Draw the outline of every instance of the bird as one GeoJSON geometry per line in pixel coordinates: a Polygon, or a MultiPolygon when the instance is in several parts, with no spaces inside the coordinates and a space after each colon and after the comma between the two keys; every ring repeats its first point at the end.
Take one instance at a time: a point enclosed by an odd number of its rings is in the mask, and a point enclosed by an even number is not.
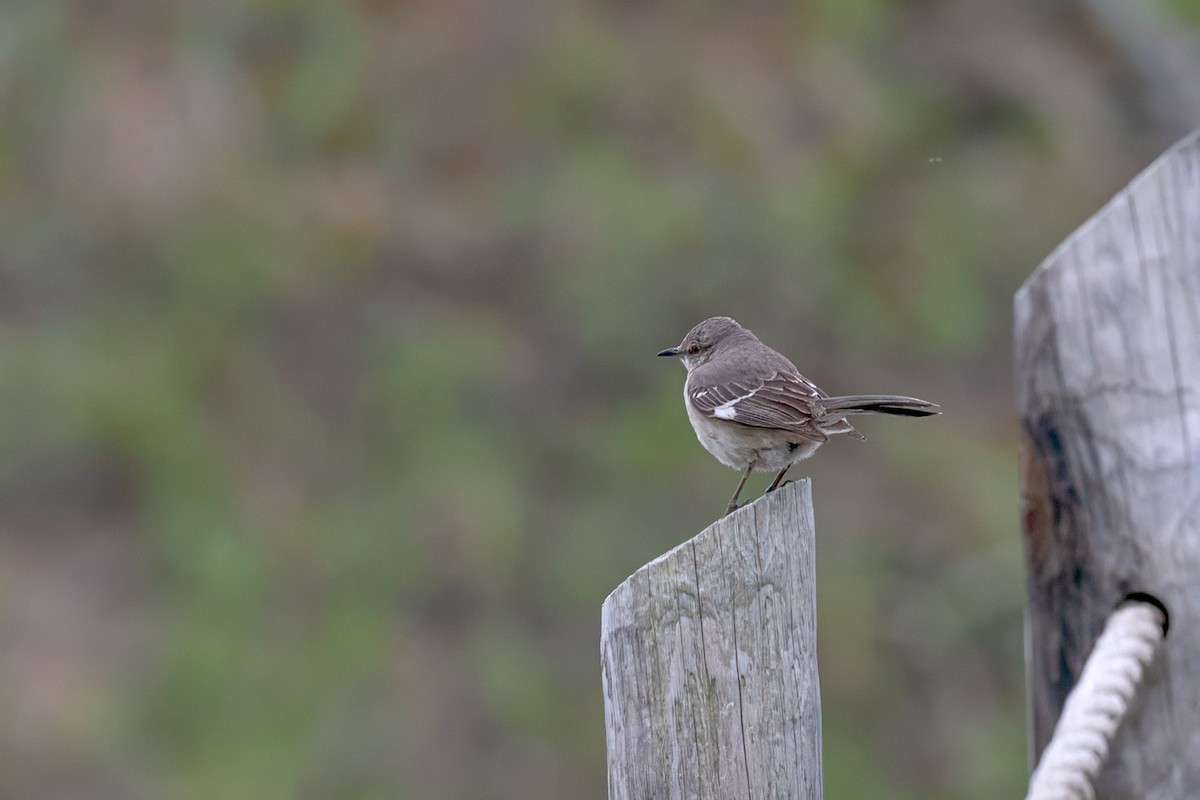
{"type": "Polygon", "coordinates": [[[831,397],[799,372],[791,361],[759,340],[753,333],[728,316],[706,318],[689,331],[680,344],[657,352],[658,357],[678,357],[688,372],[683,391],[687,415],[702,446],[720,462],[743,473],[724,514],[737,510],[737,502],[751,471],[778,472],[766,492],[775,491],[792,465],[810,456],[834,434],[848,434],[859,439],[865,438],[845,418],[854,414],[886,414],[915,417],[941,414],[940,406],[921,399],[895,395],[852,395],[831,397]]]}

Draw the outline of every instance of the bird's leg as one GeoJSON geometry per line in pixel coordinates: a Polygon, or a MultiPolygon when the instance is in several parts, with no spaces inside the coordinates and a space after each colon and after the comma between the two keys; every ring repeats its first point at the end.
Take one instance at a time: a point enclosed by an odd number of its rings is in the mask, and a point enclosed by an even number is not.
{"type": "Polygon", "coordinates": [[[743,488],[754,465],[752,460],[744,472],[726,509],[725,516],[738,508],[737,501],[743,488]]]}
{"type": "Polygon", "coordinates": [[[780,470],[766,491],[767,494],[775,490],[780,484],[791,465],[789,465],[780,470]]]}

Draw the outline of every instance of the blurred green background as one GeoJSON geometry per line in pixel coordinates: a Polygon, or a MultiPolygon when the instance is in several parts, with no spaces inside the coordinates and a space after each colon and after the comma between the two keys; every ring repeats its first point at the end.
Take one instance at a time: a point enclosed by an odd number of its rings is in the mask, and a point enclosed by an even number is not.
{"type": "Polygon", "coordinates": [[[827,800],[1022,797],[1025,777],[1020,555],[1010,354],[1010,296],[1045,254],[1200,117],[1200,3],[1195,0],[686,2],[294,0],[55,0],[0,5],[0,799],[381,798],[539,800],[604,797],[605,761],[598,650],[599,604],[635,568],[705,527],[723,508],[737,478],[697,445],[681,407],[682,369],[653,355],[709,314],[735,315],[830,392],[906,392],[943,404],[938,420],[865,419],[866,444],[840,439],[794,473],[814,478],[827,800]]]}

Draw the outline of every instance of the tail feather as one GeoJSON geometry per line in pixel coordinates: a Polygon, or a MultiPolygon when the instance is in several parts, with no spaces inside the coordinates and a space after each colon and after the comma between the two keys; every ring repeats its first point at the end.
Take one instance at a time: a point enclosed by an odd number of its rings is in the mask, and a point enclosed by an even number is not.
{"type": "Polygon", "coordinates": [[[936,415],[941,413],[940,406],[920,399],[902,396],[882,395],[854,395],[826,398],[820,402],[828,414],[862,414],[875,413],[917,417],[936,415]]]}

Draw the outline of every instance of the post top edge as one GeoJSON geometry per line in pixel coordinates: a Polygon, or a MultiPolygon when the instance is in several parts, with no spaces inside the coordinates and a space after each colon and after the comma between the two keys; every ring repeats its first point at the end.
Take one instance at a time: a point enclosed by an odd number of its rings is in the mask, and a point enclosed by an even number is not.
{"type": "MultiPolygon", "coordinates": [[[[1154,180],[1163,169],[1167,163],[1179,157],[1190,149],[1200,150],[1200,128],[1196,128],[1173,144],[1138,173],[1106,202],[1060,242],[1034,269],[1022,282],[1016,293],[1017,298],[1028,291],[1030,286],[1044,275],[1053,265],[1059,261],[1064,253],[1097,226],[1102,219],[1146,182],[1154,180]]],[[[1200,160],[1200,152],[1195,156],[1200,160]]]]}
{"type": "Polygon", "coordinates": [[[755,508],[772,499],[784,500],[793,496],[800,503],[811,506],[811,478],[806,476],[791,480],[770,494],[766,494],[742,506],[727,516],[718,518],[696,534],[638,568],[607,595],[602,605],[602,616],[606,614],[614,598],[626,592],[631,584],[641,576],[672,558],[681,557],[684,552],[699,540],[717,535],[745,515],[754,513],[755,508]]]}

